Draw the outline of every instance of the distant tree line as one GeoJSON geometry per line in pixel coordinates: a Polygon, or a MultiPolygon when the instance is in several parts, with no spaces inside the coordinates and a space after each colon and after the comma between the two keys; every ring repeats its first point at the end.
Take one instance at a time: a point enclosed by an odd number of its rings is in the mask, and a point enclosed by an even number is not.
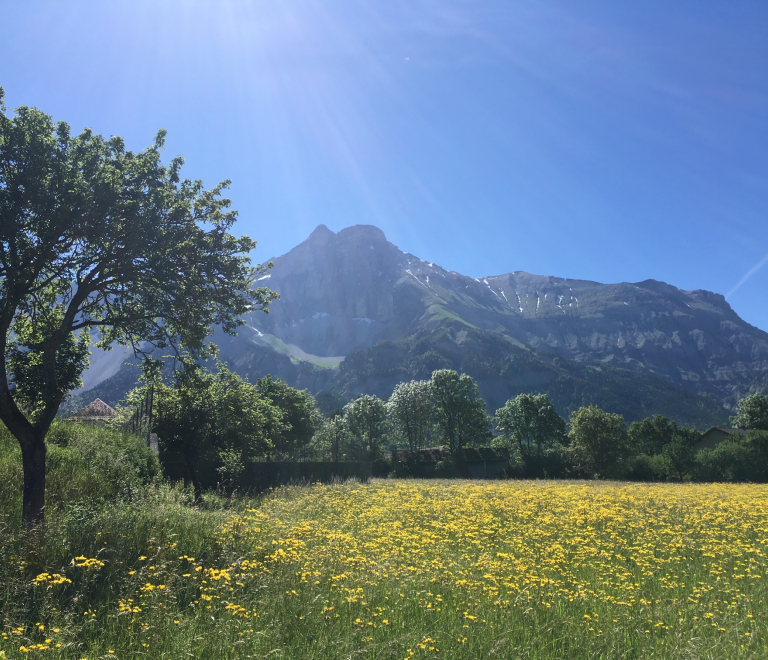
{"type": "MultiPolygon", "coordinates": [[[[545,394],[519,394],[490,416],[473,378],[450,369],[436,369],[429,380],[414,380],[398,384],[387,401],[372,395],[361,395],[344,405],[339,396],[326,394],[319,397],[328,414],[323,415],[314,396],[267,375],[253,384],[231,371],[214,356],[213,371],[185,360],[171,380],[155,383],[155,427],[166,455],[177,459],[199,498],[202,492],[200,469],[215,463],[222,485],[235,484],[248,461],[363,461],[380,465],[380,473],[387,474],[386,453],[396,449],[414,453],[427,447],[444,446],[457,461],[463,448],[489,446],[504,448],[510,451],[509,478],[550,478],[624,479],[646,481],[768,481],[768,395],[754,394],[742,399],[731,424],[748,432],[734,435],[713,449],[694,450],[702,432],[681,426],[660,414],[626,425],[623,416],[606,412],[595,406],[580,407],[565,421],[545,394]]],[[[146,384],[130,392],[117,423],[144,394],[146,384]]]]}

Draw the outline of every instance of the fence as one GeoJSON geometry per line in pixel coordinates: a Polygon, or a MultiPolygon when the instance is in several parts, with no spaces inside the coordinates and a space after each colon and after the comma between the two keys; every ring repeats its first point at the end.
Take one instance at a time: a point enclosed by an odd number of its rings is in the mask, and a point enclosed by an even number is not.
{"type": "MultiPolygon", "coordinates": [[[[357,479],[365,483],[373,476],[373,465],[368,462],[318,462],[248,461],[236,481],[237,489],[243,492],[262,492],[283,485],[294,483],[328,483],[336,480],[357,479]]],[[[221,476],[214,461],[200,462],[195,468],[203,489],[217,489],[221,483],[221,476]]],[[[177,455],[160,455],[166,477],[172,481],[183,480],[188,474],[182,458],[177,455]]]]}
{"type": "Polygon", "coordinates": [[[423,478],[460,476],[464,478],[477,479],[500,478],[509,466],[510,455],[508,449],[487,447],[467,448],[452,453],[444,447],[434,447],[413,452],[406,450],[394,450],[391,454],[392,466],[397,477],[414,477],[423,478]]]}
{"type": "MultiPolygon", "coordinates": [[[[153,404],[153,387],[150,386],[142,400],[136,408],[134,412],[127,422],[123,426],[123,428],[133,434],[145,436],[147,447],[153,447],[152,441],[154,434],[151,433],[153,416],[152,414],[153,404]]],[[[155,435],[155,445],[157,443],[155,435]]]]}
{"type": "Polygon", "coordinates": [[[313,483],[318,482],[327,483],[337,480],[356,478],[365,483],[372,477],[372,463],[366,462],[254,462],[247,463],[242,479],[242,487],[252,490],[262,491],[282,485],[301,482],[313,483]]]}

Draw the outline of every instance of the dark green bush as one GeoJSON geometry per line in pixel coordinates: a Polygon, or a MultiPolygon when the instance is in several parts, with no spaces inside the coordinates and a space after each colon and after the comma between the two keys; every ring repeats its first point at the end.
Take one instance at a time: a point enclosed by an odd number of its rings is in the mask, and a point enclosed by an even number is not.
{"type": "Polygon", "coordinates": [[[640,453],[628,460],[627,465],[626,479],[633,481],[638,481],[651,482],[664,480],[667,475],[663,456],[659,454],[655,455],[649,455],[644,453],[640,453]]]}
{"type": "Polygon", "coordinates": [[[758,475],[753,461],[752,453],[749,447],[742,443],[726,440],[713,449],[704,449],[698,452],[695,457],[692,477],[695,481],[712,482],[733,482],[754,481],[758,475]]]}

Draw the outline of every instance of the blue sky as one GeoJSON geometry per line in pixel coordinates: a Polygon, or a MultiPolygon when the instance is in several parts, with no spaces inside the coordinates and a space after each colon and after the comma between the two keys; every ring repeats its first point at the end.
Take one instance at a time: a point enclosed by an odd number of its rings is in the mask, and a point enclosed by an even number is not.
{"type": "Polygon", "coordinates": [[[186,157],[185,173],[210,185],[228,177],[233,183],[230,195],[242,218],[236,228],[259,241],[258,262],[288,251],[322,222],[335,230],[357,223],[376,224],[404,251],[474,277],[518,270],[606,282],[660,279],[685,289],[703,288],[723,293],[742,318],[768,331],[768,2],[469,2],[398,0],[355,2],[139,1],[55,2],[0,0],[0,80],[9,106],[34,105],[80,129],[124,136],[131,149],[147,147],[160,126],[168,130],[167,153],[186,157]]]}

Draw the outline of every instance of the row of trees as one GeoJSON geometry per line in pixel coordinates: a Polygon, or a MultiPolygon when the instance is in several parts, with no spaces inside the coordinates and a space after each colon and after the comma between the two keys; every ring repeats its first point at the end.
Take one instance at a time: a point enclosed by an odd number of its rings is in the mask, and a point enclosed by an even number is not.
{"type": "Polygon", "coordinates": [[[749,395],[740,401],[737,415],[731,418],[732,427],[746,431],[734,434],[714,449],[695,450],[694,445],[703,435],[697,429],[680,427],[672,420],[660,415],[633,422],[627,427],[622,416],[606,412],[595,406],[582,407],[571,414],[568,424],[558,415],[545,395],[534,396],[523,394],[508,402],[496,415],[497,428],[501,433],[493,441],[514,448],[512,472],[519,476],[538,477],[622,478],[647,481],[662,480],[741,481],[745,480],[768,481],[768,396],[757,394],[749,395]]]}
{"type": "Polygon", "coordinates": [[[215,349],[209,348],[213,354],[211,370],[198,363],[183,359],[169,380],[153,379],[130,392],[113,423],[122,425],[146,394],[147,387],[153,386],[153,430],[159,435],[165,458],[181,463],[184,478],[192,484],[198,499],[202,494],[201,470],[212,464],[217,465],[223,482],[235,481],[249,459],[286,460],[376,461],[382,459],[385,445],[403,445],[415,450],[439,439],[453,451],[469,445],[487,444],[491,437],[484,403],[473,380],[450,370],[436,371],[430,381],[415,381],[399,385],[387,402],[375,396],[362,395],[324,418],[311,394],[267,376],[252,384],[227,368],[215,355],[215,349]]]}
{"type": "MultiPolygon", "coordinates": [[[[436,370],[429,380],[400,383],[387,401],[371,395],[362,395],[323,418],[312,395],[268,376],[251,385],[215,359],[214,372],[187,362],[176,371],[172,382],[155,384],[155,428],[167,453],[175,454],[184,466],[184,477],[192,483],[199,497],[202,489],[198,472],[201,465],[217,464],[222,481],[235,481],[248,460],[381,461],[386,447],[415,450],[442,444],[458,457],[462,448],[492,445],[511,450],[511,475],[528,477],[628,478],[642,480],[731,479],[765,479],[761,472],[768,443],[762,430],[768,430],[768,397],[756,393],[743,399],[732,423],[737,427],[753,429],[749,435],[738,435],[714,451],[694,452],[693,446],[701,435],[698,430],[682,427],[660,415],[632,423],[628,428],[620,415],[608,413],[593,405],[574,410],[567,423],[545,394],[521,394],[510,400],[490,418],[473,378],[449,369],[436,370]]],[[[130,393],[127,403],[134,404],[145,395],[143,386],[130,393]]]]}

